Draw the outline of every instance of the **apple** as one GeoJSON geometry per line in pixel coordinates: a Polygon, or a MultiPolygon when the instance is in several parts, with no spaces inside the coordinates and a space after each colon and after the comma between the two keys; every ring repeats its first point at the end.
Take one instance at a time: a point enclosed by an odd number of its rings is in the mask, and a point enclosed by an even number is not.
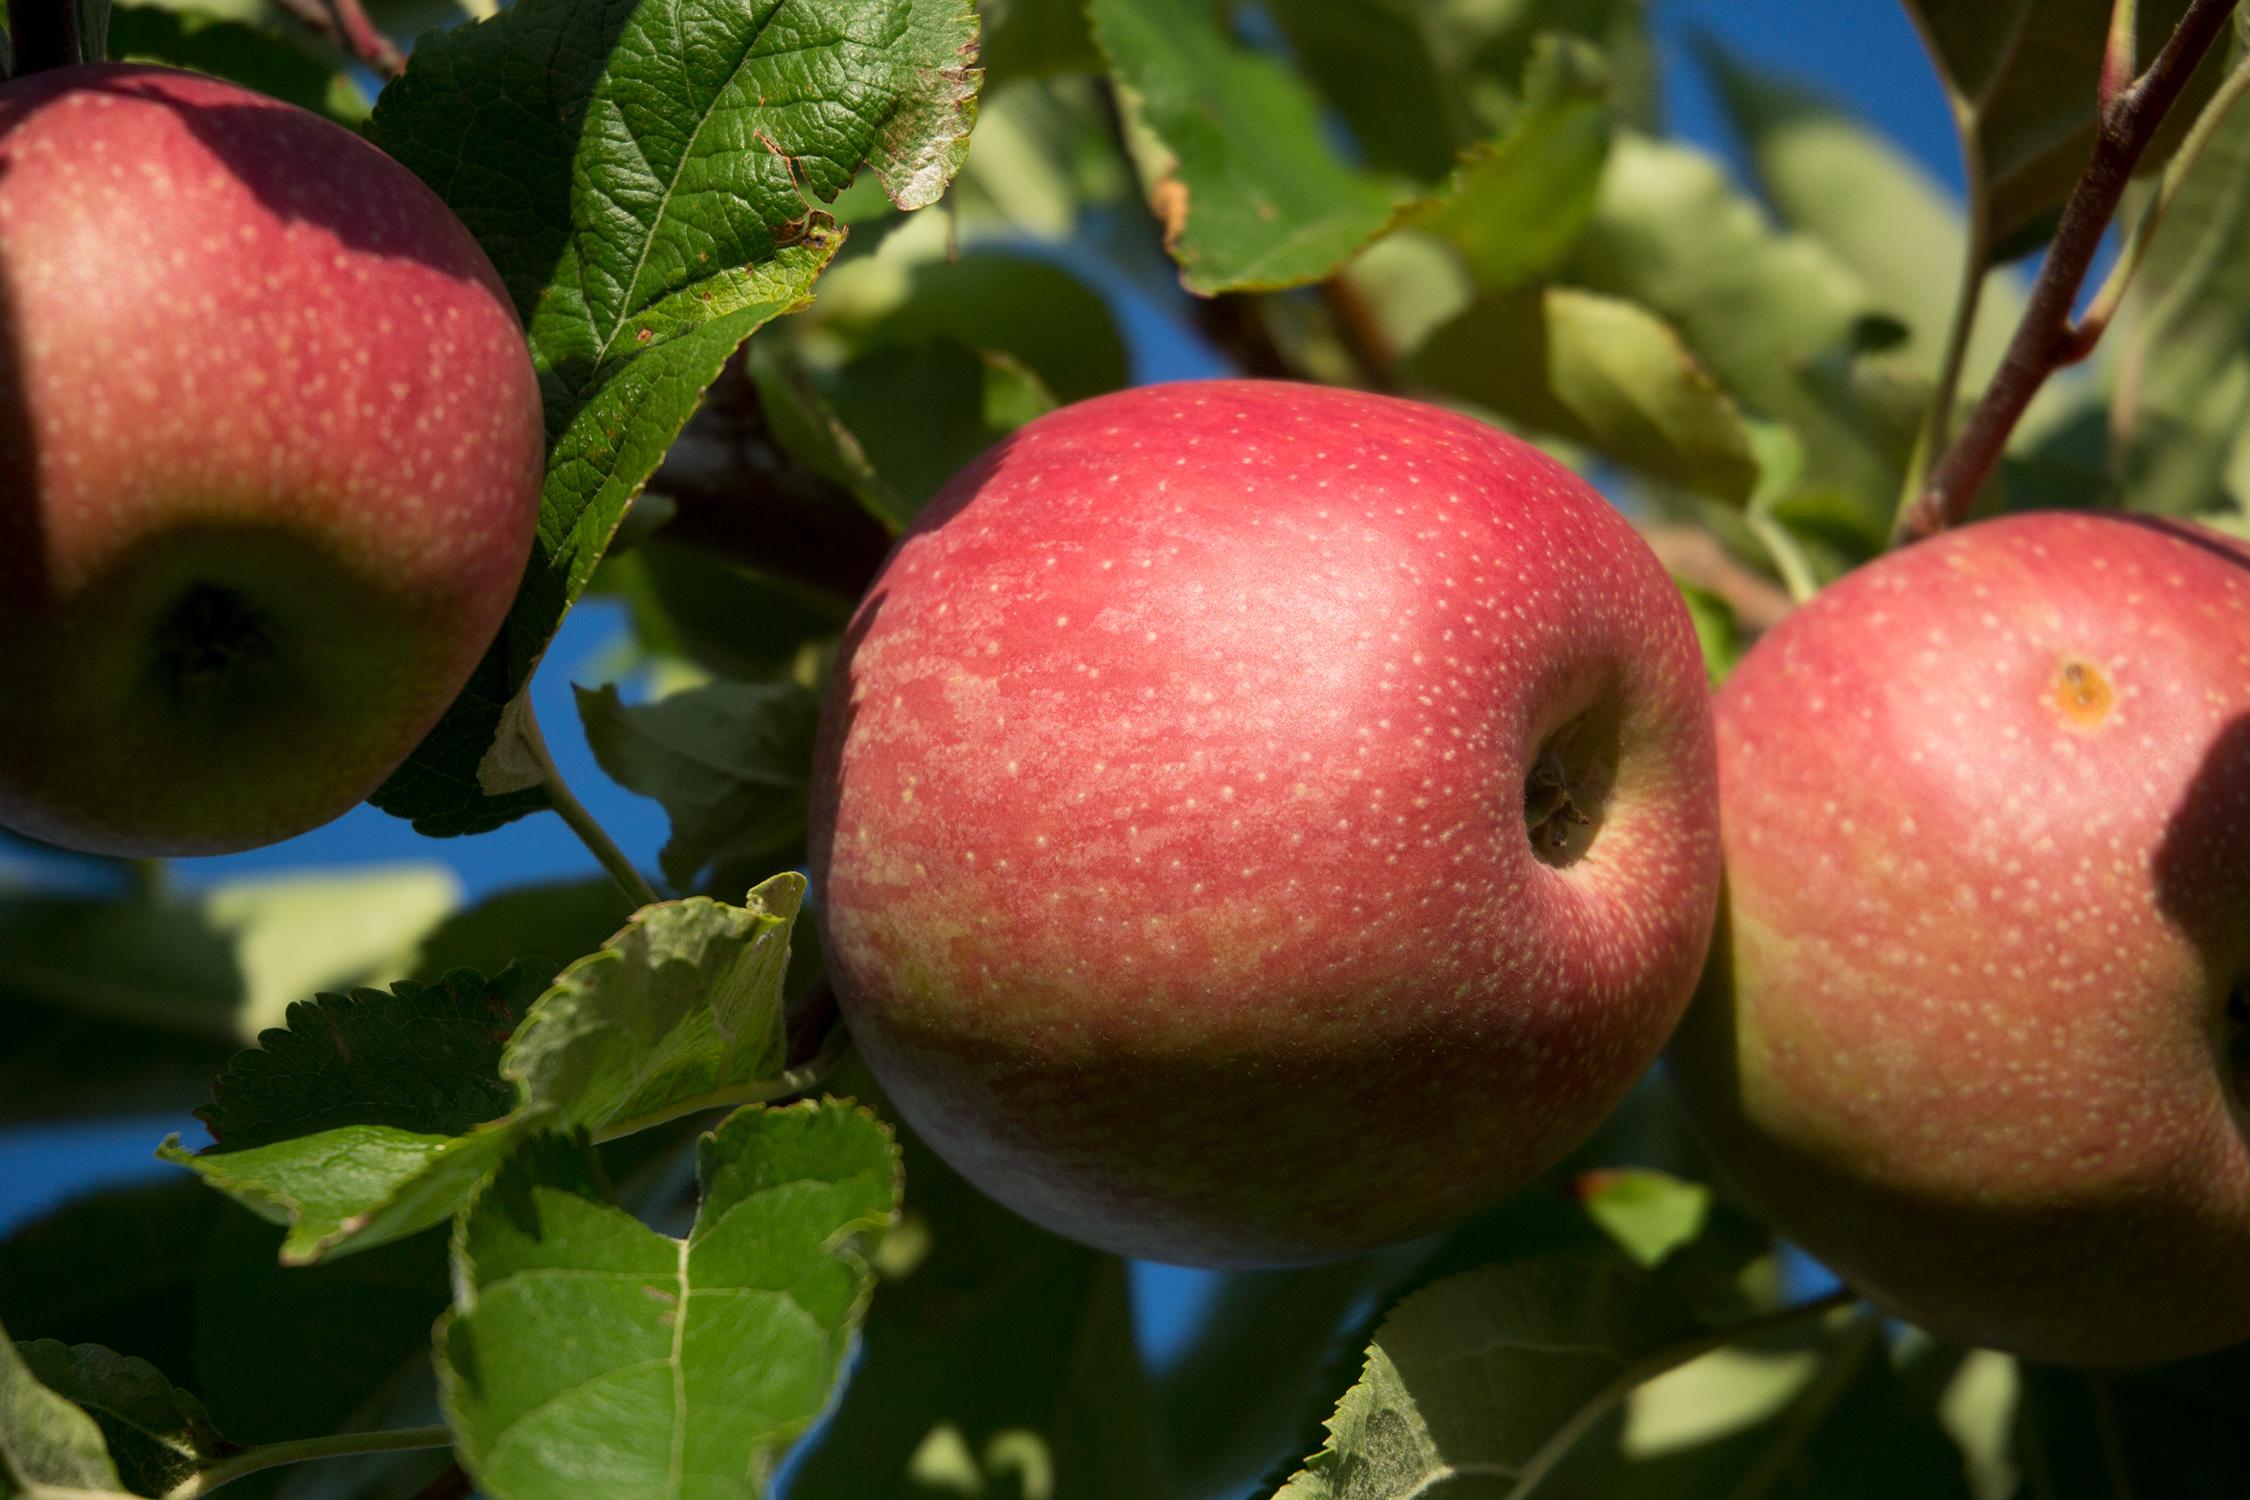
{"type": "Polygon", "coordinates": [[[893,554],[846,632],[816,754],[812,855],[825,950],[853,1038],[907,1122],[987,1194],[1057,1232],[1121,1253],[1177,1263],[1239,1267],[1319,1261],[1433,1230],[1542,1170],[1584,1137],[1654,1059],[1692,989],[1710,933],[1718,882],[1713,753],[1704,667],[1678,591],[1627,522],[1565,467],[1485,424],[1409,401],[1314,387],[1234,381],[1148,387],[1072,405],[1033,422],[955,477],[893,554]]]}
{"type": "Polygon", "coordinates": [[[1709,976],[1677,1043],[1674,1070],[1719,1166],[1763,1212],[1867,1296],[1944,1337],[2067,1364],[2126,1364],[2183,1356],[2250,1337],[2250,1012],[2250,551],[2188,523],[2057,512],[1980,523],[1886,557],[1829,588],[1760,641],[1721,692],[1717,708],[1728,898],[1709,976]]]}
{"type": "Polygon", "coordinates": [[[539,386],[515,312],[490,263],[448,208],[404,168],[340,125],[215,79],[156,67],[94,65],[38,73],[0,87],[0,724],[0,825],[75,849],[130,855],[218,852],[271,842],[334,818],[379,785],[431,728],[495,635],[523,573],[536,522],[544,447],[539,386]]]}

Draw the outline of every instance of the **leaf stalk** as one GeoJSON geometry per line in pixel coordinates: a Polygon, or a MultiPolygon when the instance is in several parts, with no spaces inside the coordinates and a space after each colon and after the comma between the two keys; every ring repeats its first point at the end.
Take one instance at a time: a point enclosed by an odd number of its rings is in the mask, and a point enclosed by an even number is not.
{"type": "Polygon", "coordinates": [[[2031,401],[2055,370],[2085,357],[2102,331],[2101,323],[2080,324],[2072,318],[2075,301],[2136,164],[2206,54],[2224,30],[2236,0],[2194,0],[2148,69],[2104,106],[2092,154],[2069,198],[2023,314],[2000,366],[1967,422],[1936,464],[1920,496],[1901,516],[1900,539],[1918,540],[1960,523],[2001,457],[2007,441],[2031,401]]]}

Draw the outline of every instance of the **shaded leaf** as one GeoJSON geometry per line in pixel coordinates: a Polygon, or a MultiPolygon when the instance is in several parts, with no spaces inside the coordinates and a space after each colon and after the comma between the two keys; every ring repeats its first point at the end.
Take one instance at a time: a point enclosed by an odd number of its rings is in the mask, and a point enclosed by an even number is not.
{"type": "Polygon", "coordinates": [[[684,661],[713,674],[748,680],[768,680],[790,669],[809,645],[840,634],[850,615],[851,601],[839,594],[726,561],[701,548],[669,542],[660,537],[606,560],[594,586],[622,599],[631,613],[635,638],[643,651],[684,661]]]}
{"type": "Polygon", "coordinates": [[[1137,1500],[1175,1492],[1160,1476],[1147,1387],[1133,1335],[1133,1317],[1122,1262],[1044,1231],[1001,1207],[963,1180],[909,1133],[900,1131],[906,1186],[902,1218],[875,1255],[881,1285],[869,1312],[863,1349],[839,1406],[791,1481],[794,1500],[857,1500],[864,1496],[928,1496],[1011,1492],[1007,1474],[1032,1460],[1049,1476],[1046,1492],[1082,1500],[1137,1500]]]}
{"type": "Polygon", "coordinates": [[[389,989],[324,994],[289,1006],[285,1027],[262,1032],[256,1048],[238,1055],[214,1082],[212,1103],[198,1111],[220,1152],[239,1152],[342,1125],[383,1125],[435,1134],[455,1134],[506,1112],[515,1098],[498,1074],[500,1054],[517,1021],[545,986],[543,976],[511,965],[488,980],[474,971],[456,970],[434,984],[400,981],[389,989]]]}
{"type": "Polygon", "coordinates": [[[861,501],[895,531],[903,531],[948,479],[996,442],[1057,405],[1053,395],[1031,370],[1008,356],[944,341],[916,348],[881,347],[852,360],[831,374],[816,378],[825,405],[865,455],[872,478],[861,485],[861,501]]]}
{"type": "Polygon", "coordinates": [[[805,877],[790,872],[765,881],[737,907],[698,897],[644,907],[603,949],[568,966],[530,1013],[507,1047],[501,1071],[521,1088],[525,1107],[552,1109],[567,1123],[597,1132],[652,1112],[675,1109],[685,1101],[776,1076],[783,1067],[785,1041],[781,1002],[792,928],[806,889],[805,877]]]}
{"type": "Polygon", "coordinates": [[[1378,1329],[1359,1383],[1346,1393],[1329,1424],[1329,1441],[1281,1491],[1279,1500],[1406,1497],[1452,1479],[1457,1493],[1506,1496],[1530,1487],[1550,1439],[1653,1354],[1694,1334],[1697,1325],[1658,1285],[1630,1266],[1597,1260],[1555,1259],[1492,1266],[1432,1284],[1401,1302],[1378,1329]]]}
{"type": "Polygon", "coordinates": [[[700,1144],[700,1212],[685,1242],[660,1235],[610,1205],[583,1149],[563,1137],[544,1137],[517,1155],[461,1218],[454,1240],[458,1300],[436,1331],[441,1397],[465,1467],[494,1500],[562,1500],[594,1493],[732,1497],[761,1491],[779,1453],[828,1403],[873,1280],[855,1242],[892,1222],[898,1198],[898,1159],[886,1130],[856,1106],[832,1102],[740,1111],[700,1144]]]}
{"type": "MultiPolygon", "coordinates": [[[[2119,326],[2110,335],[2124,350],[2106,432],[2124,440],[2123,452],[2102,464],[2135,508],[2178,514],[2217,508],[2229,489],[2230,468],[2250,418],[2250,185],[2250,108],[2237,103],[2220,121],[2186,174],[2135,278],[2119,326]]],[[[2235,487],[2233,504],[2250,503],[2250,491],[2235,487]]],[[[2235,46],[2235,65],[2242,67],[2243,47],[2235,46]]]]}
{"type": "Polygon", "coordinates": [[[1549,274],[1571,249],[1593,213],[1611,128],[1606,71],[1592,48],[1548,38],[1533,53],[1526,78],[1523,105],[1505,136],[1468,154],[1443,194],[1417,222],[1458,247],[1478,283],[1493,290],[1513,287],[1549,274]]]}
{"type": "Polygon", "coordinates": [[[194,1381],[213,1418],[229,1436],[245,1444],[279,1441],[335,1430],[381,1403],[388,1391],[414,1392],[429,1385],[429,1329],[449,1299],[445,1237],[423,1234],[306,1267],[281,1262],[282,1230],[229,1203],[223,1217],[196,1262],[194,1381]]]}
{"type": "Polygon", "coordinates": [[[1073,401],[1123,387],[1129,378],[1126,352],[1109,302],[1083,279],[1048,258],[980,247],[949,257],[938,244],[926,254],[891,253],[911,237],[901,235],[886,242],[882,253],[841,266],[823,283],[820,301],[806,320],[825,334],[839,335],[856,354],[887,346],[926,346],[945,342],[1006,355],[1029,370],[1062,401],[1073,401]]]}
{"type": "MultiPolygon", "coordinates": [[[[1702,50],[1728,118],[1747,145],[1756,185],[1790,228],[1810,234],[1860,277],[1875,305],[1903,321],[1910,335],[1900,354],[1927,371],[1937,367],[1954,313],[1967,252],[1968,226],[1957,200],[1889,139],[1814,92],[1759,72],[1711,45],[1702,50]]],[[[1964,361],[1965,389],[1976,390],[1995,369],[2027,300],[2021,281],[2006,272],[1986,276],[1964,361]]]]}
{"type": "Polygon", "coordinates": [[[108,1452],[101,1429],[82,1408],[47,1387],[37,1377],[16,1344],[0,1328],[0,1497],[19,1495],[37,1485],[116,1491],[121,1485],[118,1471],[108,1452]]]}
{"type": "Polygon", "coordinates": [[[1089,34],[1083,5],[1077,0],[981,0],[978,9],[982,25],[980,52],[989,92],[997,92],[1007,81],[1067,72],[1089,72],[1100,67],[1100,56],[1089,34]]]}
{"type": "Polygon", "coordinates": [[[802,305],[842,234],[804,195],[834,200],[865,161],[900,207],[932,203],[963,159],[979,75],[973,64],[975,19],[965,0],[784,0],[758,7],[642,4],[635,0],[523,0],[488,22],[428,36],[378,103],[370,134],[448,200],[490,254],[525,321],[546,407],[549,455],[535,555],[498,642],[449,716],[372,801],[434,835],[481,831],[538,805],[531,792],[487,798],[476,770],[565,611],[584,588],[628,507],[731,354],[760,325],[802,305]]]}
{"type": "Polygon", "coordinates": [[[1279,288],[1315,281],[1329,274],[1388,227],[1412,195],[1409,187],[1349,167],[1328,145],[1317,98],[1283,62],[1233,41],[1212,9],[1196,0],[1091,0],[1089,11],[1095,36],[1153,145],[1140,164],[1146,188],[1186,287],[1198,293],[1279,288]]]}
{"type": "Polygon", "coordinates": [[[1592,219],[1564,274],[1587,287],[1639,303],[1672,324],[1725,387],[1757,413],[1789,425],[1804,445],[1806,481],[1855,497],[1875,531],[1886,531],[1903,478],[1899,459],[1850,401],[1851,386],[1823,368],[1848,360],[1869,315],[1878,311],[1860,278],[1815,240],[1777,231],[1756,203],[1731,184],[1721,164],[1690,147],[1626,134],[1614,141],[1592,219]]]}
{"type": "Polygon", "coordinates": [[[110,12],[109,56],[117,60],[154,62],[209,73],[351,125],[365,119],[370,107],[366,95],[334,59],[322,55],[295,36],[255,22],[216,15],[204,10],[153,5],[124,5],[110,12]]]}
{"type": "Polygon", "coordinates": [[[326,995],[290,1006],[287,1028],[268,1031],[215,1082],[213,1103],[200,1111],[215,1144],[191,1155],[172,1136],[158,1152],[272,1221],[290,1226],[281,1253],[285,1264],[308,1264],[342,1248],[365,1249],[443,1222],[505,1153],[528,1119],[508,1118],[517,1096],[497,1070],[510,1031],[544,986],[544,976],[512,966],[489,981],[469,970],[456,971],[434,986],[403,980],[391,990],[326,995]]]}
{"type": "Polygon", "coordinates": [[[183,1177],[170,1177],[78,1196],[47,1215],[17,1228],[0,1246],[0,1322],[22,1337],[104,1345],[171,1370],[191,1369],[197,1255],[224,1215],[235,1212],[225,1200],[183,1177]]]}
{"type": "Polygon", "coordinates": [[[693,887],[697,874],[715,864],[751,862],[786,851],[802,839],[809,797],[813,740],[819,714],[819,697],[798,684],[718,682],[678,692],[649,703],[626,705],[612,684],[576,693],[589,744],[605,772],[626,787],[665,804],[672,832],[659,858],[665,875],[676,887],[693,887]]]}
{"type": "Polygon", "coordinates": [[[17,1346],[25,1365],[41,1385],[82,1407],[98,1427],[124,1486],[135,1494],[160,1496],[237,1449],[214,1426],[198,1400],[176,1387],[148,1361],[124,1356],[102,1346],[43,1340],[17,1346]]]}
{"type": "Polygon", "coordinates": [[[594,950],[618,929],[630,913],[630,903],[606,875],[579,880],[510,887],[448,917],[427,936],[416,960],[414,977],[429,983],[458,968],[493,974],[514,965],[548,983],[566,960],[594,950]]]}
{"type": "Polygon", "coordinates": [[[1410,378],[1483,405],[1510,422],[1568,440],[1593,443],[1624,462],[1691,490],[1737,501],[1747,500],[1759,477],[1748,428],[1734,403],[1661,320],[1628,302],[1566,288],[1552,287],[1487,296],[1432,334],[1407,367],[1410,378]]]}
{"type": "MultiPolygon", "coordinates": [[[[1953,104],[1974,191],[1969,209],[1991,259],[2009,258],[2036,248],[2090,157],[2097,124],[2097,88],[2113,5],[2111,0],[1905,0],[1953,104]]],[[[2164,130],[2142,158],[2140,171],[2158,170],[2215,82],[2215,69],[2203,68],[2167,117],[2164,130]]],[[[2138,6],[2138,54],[2144,67],[2177,25],[2190,0],[2148,0],[2138,6]]]]}

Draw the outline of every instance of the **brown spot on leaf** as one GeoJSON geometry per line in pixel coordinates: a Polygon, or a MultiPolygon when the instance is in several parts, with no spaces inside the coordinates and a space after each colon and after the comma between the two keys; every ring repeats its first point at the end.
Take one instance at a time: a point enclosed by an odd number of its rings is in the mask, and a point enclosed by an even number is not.
{"type": "Polygon", "coordinates": [[[1164,229],[1164,246],[1168,253],[1174,251],[1185,227],[1189,209],[1189,188],[1174,175],[1168,173],[1156,181],[1150,190],[1150,202],[1152,210],[1164,229]]]}

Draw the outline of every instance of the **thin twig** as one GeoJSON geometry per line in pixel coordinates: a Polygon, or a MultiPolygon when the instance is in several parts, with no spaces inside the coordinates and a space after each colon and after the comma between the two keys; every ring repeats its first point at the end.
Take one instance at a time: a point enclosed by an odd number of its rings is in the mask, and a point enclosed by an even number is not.
{"type": "Polygon", "coordinates": [[[451,1446],[451,1435],[443,1425],[418,1428],[336,1434],[257,1446],[202,1470],[167,1491],[162,1500],[196,1500],[234,1480],[273,1467],[325,1458],[419,1450],[451,1446]]]}
{"type": "Polygon", "coordinates": [[[1859,1300],[1856,1293],[1845,1287],[1817,1298],[1707,1332],[1658,1349],[1628,1362],[1610,1382],[1572,1413],[1569,1418],[1543,1441],[1516,1471],[1509,1493],[1513,1498],[1529,1495],[1607,1412],[1639,1386],[1707,1354],[1820,1319],[1859,1300]]]}
{"type": "Polygon", "coordinates": [[[1788,591],[1734,556],[1709,530],[1697,525],[1669,524],[1646,527],[1642,536],[1669,573],[1725,601],[1746,633],[1760,634],[1772,628],[1796,606],[1788,591]]]}
{"type": "Polygon", "coordinates": [[[1907,540],[1923,538],[1961,521],[2000,458],[2009,437],[2034,396],[2055,370],[2086,355],[2100,329],[2082,330],[2073,322],[2071,309],[2137,161],[2202,60],[2224,30],[2236,0],[2193,0],[2152,64],[2103,111],[2092,155],[2070,196],[2020,322],[1999,369],[1966,424],[1938,462],[1923,493],[1903,517],[1902,534],[1907,540]]]}
{"type": "Polygon", "coordinates": [[[405,56],[399,47],[373,23],[358,0],[277,0],[277,6],[294,20],[341,49],[385,79],[397,77],[405,70],[405,56]]]}
{"type": "Polygon", "coordinates": [[[661,902],[661,895],[571,790],[548,748],[536,719],[526,703],[517,723],[522,744],[541,773],[543,787],[553,808],[638,908],[661,902]]]}

